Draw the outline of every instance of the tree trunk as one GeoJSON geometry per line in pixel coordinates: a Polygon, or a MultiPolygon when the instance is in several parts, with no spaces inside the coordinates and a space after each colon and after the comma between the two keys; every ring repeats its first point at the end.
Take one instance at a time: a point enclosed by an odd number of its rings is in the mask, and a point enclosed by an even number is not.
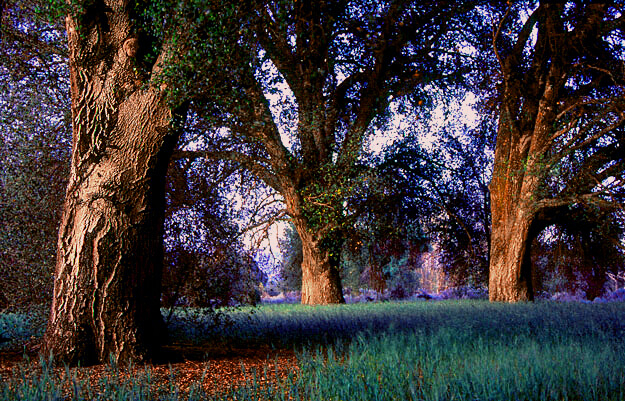
{"type": "Polygon", "coordinates": [[[57,358],[72,364],[80,362],[84,364],[107,361],[110,353],[122,360],[143,360],[154,355],[165,334],[160,309],[162,262],[163,209],[165,168],[174,140],[159,133],[153,119],[164,114],[165,110],[160,110],[154,94],[149,92],[135,97],[121,108],[115,134],[121,146],[113,146],[101,160],[84,163],[86,175],[71,174],[59,237],[53,304],[45,340],[46,350],[57,358]]]}
{"type": "Polygon", "coordinates": [[[345,302],[343,295],[339,271],[340,249],[341,240],[334,242],[334,246],[328,246],[326,241],[321,241],[314,236],[309,228],[300,221],[295,225],[301,240],[302,246],[302,272],[301,303],[309,305],[336,304],[345,302]]]}
{"type": "Polygon", "coordinates": [[[69,364],[88,364],[107,361],[111,355],[119,361],[126,360],[144,361],[154,356],[166,334],[160,308],[165,177],[167,165],[177,139],[173,115],[162,91],[141,80],[134,59],[138,52],[138,39],[131,34],[131,21],[122,4],[105,4],[101,11],[87,10],[85,15],[67,17],[73,121],[73,144],[72,165],[59,235],[53,302],[44,344],[44,351],[69,364]],[[118,11],[112,13],[104,12],[107,8],[118,11]]]}
{"type": "Polygon", "coordinates": [[[508,302],[529,301],[533,300],[533,293],[529,244],[531,240],[530,235],[530,223],[529,218],[522,210],[511,216],[504,216],[503,220],[493,221],[490,262],[489,283],[489,301],[501,301],[508,302]]]}
{"type": "MultiPolygon", "coordinates": [[[[492,225],[491,234],[491,247],[489,273],[489,300],[494,301],[514,302],[534,300],[532,282],[532,267],[530,250],[531,242],[537,234],[539,220],[537,216],[541,209],[539,205],[542,198],[541,188],[545,175],[542,146],[549,127],[540,117],[531,130],[519,133],[503,114],[499,122],[492,179],[490,184],[492,225]]],[[[543,117],[549,113],[543,112],[543,117]]]]}
{"type": "Polygon", "coordinates": [[[490,184],[492,221],[489,278],[489,297],[491,301],[519,302],[533,300],[533,295],[530,254],[529,250],[532,239],[532,225],[535,219],[535,203],[542,174],[540,165],[531,149],[526,149],[522,144],[521,136],[510,130],[504,118],[501,118],[495,154],[493,177],[490,184]]]}
{"type": "Polygon", "coordinates": [[[371,249],[369,256],[369,287],[379,293],[383,293],[386,288],[386,282],[382,268],[381,263],[375,259],[372,255],[373,247],[369,249],[371,249]]]}

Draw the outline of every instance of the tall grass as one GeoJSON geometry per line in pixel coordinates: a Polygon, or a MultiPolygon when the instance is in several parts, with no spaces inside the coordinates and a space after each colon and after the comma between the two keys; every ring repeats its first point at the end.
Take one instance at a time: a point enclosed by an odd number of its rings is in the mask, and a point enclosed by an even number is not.
{"type": "Polygon", "coordinates": [[[261,343],[282,346],[319,344],[328,345],[337,340],[349,340],[361,333],[382,332],[391,328],[395,332],[409,332],[417,330],[428,336],[442,329],[449,329],[472,336],[491,338],[514,336],[538,336],[548,338],[566,333],[578,336],[584,336],[599,333],[611,333],[617,336],[625,334],[625,303],[590,304],[545,302],[521,304],[492,304],[487,301],[458,300],[434,302],[403,302],[367,303],[343,305],[311,306],[288,304],[265,305],[259,308],[243,308],[231,311],[228,315],[229,325],[215,326],[212,321],[204,322],[200,313],[196,321],[191,322],[187,319],[174,317],[170,323],[170,330],[175,338],[185,341],[205,342],[218,341],[247,344],[261,343]]]}
{"type": "MultiPolygon", "coordinates": [[[[295,305],[272,305],[253,310],[240,309],[228,312],[230,324],[219,328],[199,315],[193,325],[181,315],[173,317],[170,326],[175,340],[212,343],[217,341],[233,344],[270,344],[276,347],[294,347],[298,349],[299,373],[285,382],[276,379],[272,385],[261,385],[261,380],[254,380],[220,395],[205,395],[199,386],[186,395],[170,389],[164,392],[144,390],[145,378],[137,378],[132,386],[111,384],[104,394],[90,392],[85,386],[78,385],[73,398],[124,400],[156,399],[317,400],[619,400],[625,399],[625,304],[542,303],[509,305],[475,301],[447,301],[440,302],[361,304],[315,307],[295,305]]],[[[23,386],[20,394],[8,384],[0,385],[2,399],[47,399],[42,394],[54,395],[55,382],[47,377],[45,370],[36,377],[27,379],[38,389],[28,394],[23,386]]],[[[258,378],[269,373],[255,372],[258,378]]]]}
{"type": "Polygon", "coordinates": [[[608,341],[602,336],[584,339],[567,336],[545,339],[517,336],[508,338],[498,337],[470,336],[449,328],[444,328],[429,336],[420,331],[398,334],[393,331],[379,335],[362,335],[345,347],[329,348],[325,355],[321,352],[306,354],[299,380],[296,386],[308,399],[337,400],[610,400],[625,400],[624,346],[622,341],[608,341]]]}

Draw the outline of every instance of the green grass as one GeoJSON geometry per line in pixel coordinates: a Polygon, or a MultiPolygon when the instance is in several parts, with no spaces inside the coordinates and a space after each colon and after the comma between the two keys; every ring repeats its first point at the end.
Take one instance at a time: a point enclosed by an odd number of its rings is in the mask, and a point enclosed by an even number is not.
{"type": "MultiPolygon", "coordinates": [[[[221,399],[374,400],[625,400],[625,303],[593,304],[543,302],[532,304],[493,304],[483,301],[446,301],[434,302],[362,304],[310,307],[298,305],[269,305],[254,309],[244,308],[227,312],[229,325],[216,326],[200,312],[189,316],[177,311],[169,324],[176,341],[221,342],[236,345],[270,344],[276,347],[296,347],[301,369],[294,382],[262,387],[255,381],[223,395],[221,399]]],[[[156,399],[207,399],[200,391],[187,395],[180,395],[174,391],[138,395],[144,379],[137,378],[132,388],[110,387],[108,393],[85,398],[125,400],[156,399]]],[[[31,387],[49,390],[31,394],[10,392],[6,384],[0,385],[1,399],[51,399],[40,394],[52,394],[55,384],[49,379],[44,384],[36,379],[31,387]]]]}
{"type": "Polygon", "coordinates": [[[606,342],[604,338],[575,339],[561,337],[544,341],[516,336],[510,338],[471,336],[446,328],[429,337],[418,331],[411,333],[386,333],[379,335],[362,335],[344,349],[328,350],[325,362],[321,352],[304,358],[307,363],[297,384],[315,399],[334,400],[559,400],[566,399],[589,400],[625,399],[625,379],[622,370],[625,366],[622,356],[625,350],[622,341],[606,342]],[[344,355],[343,359],[334,356],[344,355]]]}

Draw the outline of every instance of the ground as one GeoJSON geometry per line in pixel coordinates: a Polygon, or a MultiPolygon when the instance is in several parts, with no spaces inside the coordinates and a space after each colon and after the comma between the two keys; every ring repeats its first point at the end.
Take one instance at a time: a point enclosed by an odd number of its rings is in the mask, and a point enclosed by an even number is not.
{"type": "MultiPolygon", "coordinates": [[[[118,373],[121,378],[139,377],[149,371],[151,378],[151,382],[167,389],[173,380],[181,392],[187,392],[191,386],[200,382],[207,393],[212,394],[226,392],[229,388],[243,385],[255,375],[257,382],[276,381],[276,374],[282,382],[290,375],[296,374],[298,370],[295,351],[286,349],[275,349],[265,346],[250,348],[215,347],[183,345],[173,345],[166,348],[167,358],[161,362],[151,364],[120,368],[118,373]]],[[[37,352],[32,350],[25,356],[22,352],[12,351],[0,351],[0,380],[5,380],[14,375],[19,374],[20,368],[27,371],[35,371],[42,369],[37,352]]],[[[70,369],[70,374],[75,376],[80,381],[88,380],[96,389],[106,376],[110,377],[115,374],[108,365],[97,365],[97,366],[70,369]]],[[[65,367],[58,367],[53,370],[61,379],[67,374],[65,367]]]]}

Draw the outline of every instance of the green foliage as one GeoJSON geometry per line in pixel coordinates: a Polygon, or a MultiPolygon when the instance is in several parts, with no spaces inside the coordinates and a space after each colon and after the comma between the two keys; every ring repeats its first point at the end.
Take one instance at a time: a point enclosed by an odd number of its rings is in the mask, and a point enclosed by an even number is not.
{"type": "MultiPolygon", "coordinates": [[[[152,2],[137,1],[135,5],[139,32],[151,40],[152,48],[146,59],[156,61],[155,56],[162,52],[166,56],[158,76],[152,77],[155,84],[162,87],[166,85],[170,103],[175,107],[185,104],[192,100],[213,104],[241,98],[241,76],[239,69],[246,70],[245,61],[241,61],[247,54],[238,48],[245,45],[241,39],[246,33],[250,10],[237,3],[230,2],[197,0],[186,2],[165,0],[152,2]]],[[[212,117],[210,111],[205,116],[209,121],[212,117]]],[[[235,107],[246,107],[244,103],[235,107]]]]}
{"type": "Polygon", "coordinates": [[[313,232],[328,226],[342,228],[346,225],[348,214],[344,202],[358,193],[363,179],[358,174],[358,170],[364,168],[360,166],[351,167],[352,173],[346,171],[333,164],[328,164],[317,168],[313,168],[305,174],[315,178],[309,182],[307,186],[300,190],[300,195],[304,199],[303,214],[313,232]]]}
{"type": "Polygon", "coordinates": [[[402,227],[384,227],[380,225],[365,225],[360,222],[357,231],[353,233],[343,250],[341,262],[341,276],[345,286],[353,289],[370,288],[378,291],[389,290],[393,298],[399,299],[404,298],[414,293],[421,285],[418,271],[421,266],[420,256],[427,248],[427,239],[407,222],[402,227]]]}
{"type": "Polygon", "coordinates": [[[168,249],[165,258],[165,269],[163,280],[162,305],[166,307],[172,307],[176,305],[182,305],[198,307],[217,307],[235,304],[255,304],[260,302],[260,285],[264,280],[264,275],[252,257],[244,251],[238,251],[233,248],[221,249],[215,252],[209,252],[205,250],[188,251],[179,246],[174,249],[168,249]]]}

